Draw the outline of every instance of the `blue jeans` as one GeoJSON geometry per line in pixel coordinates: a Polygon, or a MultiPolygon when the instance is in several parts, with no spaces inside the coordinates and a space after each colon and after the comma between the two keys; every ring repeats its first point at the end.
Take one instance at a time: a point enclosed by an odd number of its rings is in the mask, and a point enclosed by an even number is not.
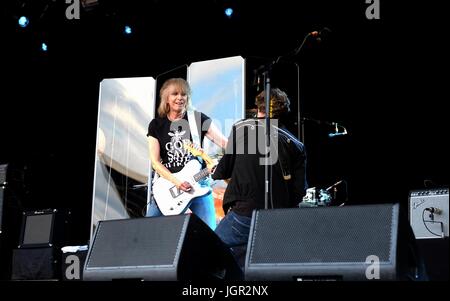
{"type": "Polygon", "coordinates": [[[242,270],[244,270],[245,259],[250,229],[251,217],[240,215],[230,210],[221,221],[217,227],[215,232],[219,237],[230,249],[236,261],[242,270]]]}
{"type": "MultiPolygon", "coordinates": [[[[190,204],[185,208],[188,208],[197,216],[204,222],[214,231],[216,227],[216,217],[215,212],[214,201],[211,190],[209,193],[203,196],[192,199],[190,204]]],[[[152,197],[147,210],[147,217],[151,217],[162,216],[161,212],[157,205],[156,201],[152,197]]]]}

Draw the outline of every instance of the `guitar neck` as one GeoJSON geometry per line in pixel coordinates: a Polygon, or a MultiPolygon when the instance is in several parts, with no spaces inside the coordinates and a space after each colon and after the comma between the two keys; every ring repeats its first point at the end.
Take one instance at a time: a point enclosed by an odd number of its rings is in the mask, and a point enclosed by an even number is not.
{"type": "MultiPolygon", "coordinates": [[[[206,153],[201,149],[196,149],[190,141],[187,141],[183,143],[184,148],[190,151],[193,155],[197,157],[201,157],[206,163],[208,165],[213,165],[214,163],[213,159],[206,153]]],[[[205,168],[193,176],[194,180],[197,182],[209,175],[209,171],[208,168],[205,168]]]]}
{"type": "Polygon", "coordinates": [[[209,165],[214,163],[211,157],[209,157],[209,155],[204,152],[202,152],[200,156],[206,163],[207,164],[209,165]]]}
{"type": "Polygon", "coordinates": [[[198,182],[203,179],[207,177],[209,174],[208,168],[205,168],[200,171],[201,172],[196,173],[193,177],[196,182],[198,182]]]}

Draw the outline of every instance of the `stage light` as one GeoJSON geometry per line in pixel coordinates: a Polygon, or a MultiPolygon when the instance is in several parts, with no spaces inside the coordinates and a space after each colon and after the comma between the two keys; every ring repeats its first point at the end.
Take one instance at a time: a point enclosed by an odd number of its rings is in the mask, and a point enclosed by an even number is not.
{"type": "Polygon", "coordinates": [[[128,35],[132,34],[132,29],[131,27],[127,25],[127,26],[124,27],[124,32],[127,36],[128,35]]]}
{"type": "Polygon", "coordinates": [[[27,27],[29,23],[29,19],[25,16],[21,16],[18,20],[18,22],[19,26],[23,28],[27,27]]]}
{"type": "Polygon", "coordinates": [[[229,18],[231,18],[233,14],[233,9],[231,7],[227,7],[229,8],[226,8],[224,12],[225,12],[225,15],[229,18]]]}
{"type": "Polygon", "coordinates": [[[48,48],[47,44],[44,42],[41,44],[41,49],[43,52],[47,52],[48,48]]]}

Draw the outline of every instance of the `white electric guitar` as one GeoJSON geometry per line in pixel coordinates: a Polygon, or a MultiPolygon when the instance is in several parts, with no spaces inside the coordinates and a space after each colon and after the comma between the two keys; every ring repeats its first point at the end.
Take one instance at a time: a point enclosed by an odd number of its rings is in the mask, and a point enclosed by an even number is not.
{"type": "MultiPolygon", "coordinates": [[[[172,215],[177,215],[183,213],[193,198],[199,197],[205,195],[210,191],[210,187],[201,187],[198,182],[208,176],[209,172],[207,168],[201,169],[201,165],[199,161],[195,160],[191,160],[186,164],[182,170],[172,174],[181,181],[186,181],[190,183],[192,187],[190,191],[186,192],[179,189],[171,182],[163,177],[159,177],[152,185],[153,195],[158,206],[163,215],[167,216],[172,215]]],[[[193,144],[185,141],[183,146],[195,156],[200,156],[209,164],[213,162],[211,158],[201,150],[195,148],[193,144]]]]}

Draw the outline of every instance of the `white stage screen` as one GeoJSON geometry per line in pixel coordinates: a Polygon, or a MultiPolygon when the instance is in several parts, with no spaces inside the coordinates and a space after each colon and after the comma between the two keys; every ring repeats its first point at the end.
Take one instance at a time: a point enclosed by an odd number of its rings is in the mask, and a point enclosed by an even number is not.
{"type": "Polygon", "coordinates": [[[100,86],[95,167],[93,193],[91,239],[98,221],[143,216],[145,212],[147,200],[147,187],[150,171],[149,166],[148,148],[146,136],[148,124],[154,118],[155,80],[149,76],[141,78],[128,78],[106,79],[101,82],[100,86]]]}
{"type": "MultiPolygon", "coordinates": [[[[233,124],[237,121],[245,117],[245,60],[239,56],[198,62],[191,64],[188,69],[188,82],[190,83],[192,91],[192,108],[209,116],[226,137],[228,137],[233,124]]],[[[219,222],[223,215],[223,211],[221,208],[223,196],[226,185],[224,181],[215,181],[213,184],[213,195],[215,200],[217,221],[219,222]]],[[[203,147],[210,156],[210,157],[220,159],[224,151],[214,144],[208,139],[204,139],[204,143],[203,147]]]]}

